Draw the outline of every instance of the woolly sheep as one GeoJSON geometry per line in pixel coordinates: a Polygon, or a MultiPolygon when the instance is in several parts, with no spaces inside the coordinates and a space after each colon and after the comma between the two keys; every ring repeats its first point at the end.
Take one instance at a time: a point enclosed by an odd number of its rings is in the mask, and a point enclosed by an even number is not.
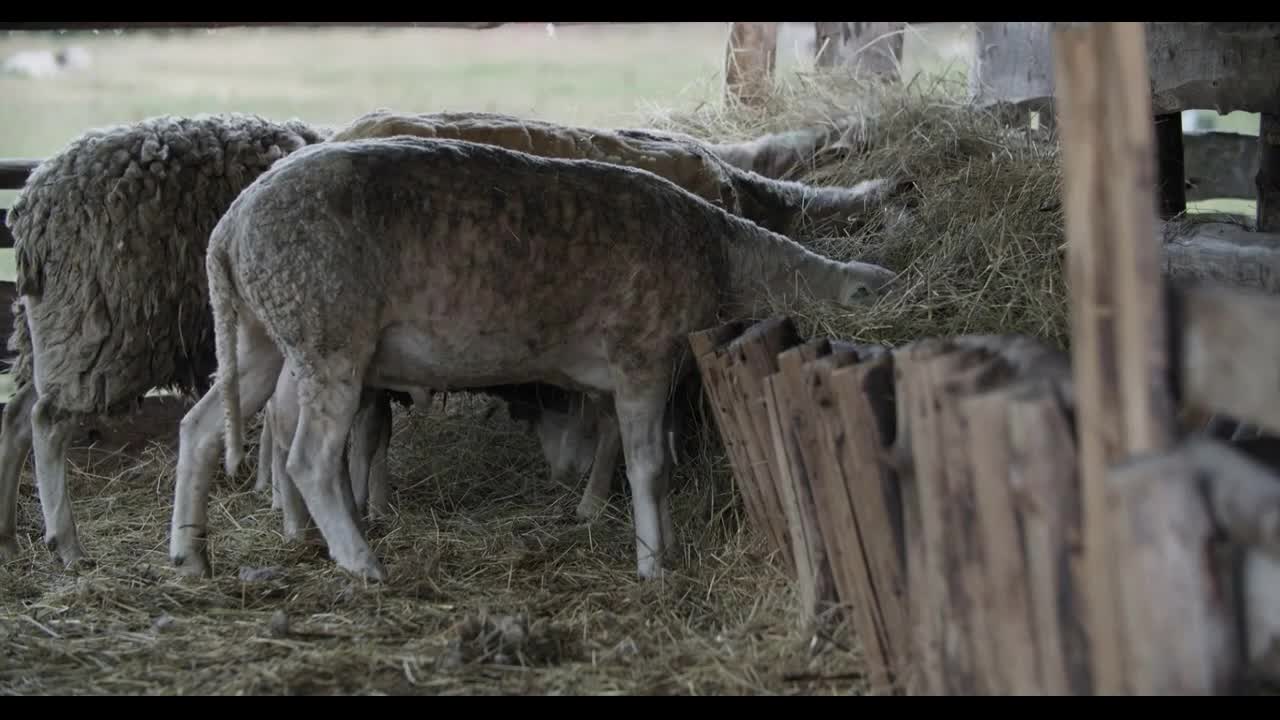
{"type": "Polygon", "coordinates": [[[208,302],[205,249],[210,231],[234,198],[275,161],[302,147],[322,141],[324,133],[299,121],[275,122],[245,113],[190,117],[160,117],[86,132],[36,168],[9,212],[7,221],[15,239],[18,299],[14,303],[15,326],[8,347],[18,353],[12,371],[17,390],[4,411],[0,442],[0,560],[16,556],[17,486],[26,455],[34,449],[36,480],[45,521],[45,541],[69,565],[86,557],[77,535],[66,484],[66,455],[73,428],[82,420],[120,415],[131,409],[150,389],[163,388],[198,397],[206,391],[215,366],[212,320],[208,302]]]}
{"type": "MultiPolygon", "coordinates": [[[[485,112],[447,112],[428,114],[405,114],[382,108],[359,117],[332,134],[330,142],[409,136],[452,139],[483,143],[551,158],[595,160],[646,169],[719,206],[784,235],[795,236],[804,228],[831,221],[856,223],[893,200],[906,198],[913,184],[882,179],[865,181],[851,188],[818,187],[775,179],[749,170],[754,167],[781,174],[803,157],[812,157],[819,147],[832,142],[843,129],[807,128],[765,136],[746,143],[707,144],[683,133],[633,129],[603,129],[560,124],[485,112]]],[[[617,427],[595,428],[584,416],[611,422],[591,401],[580,399],[573,404],[582,411],[575,416],[542,412],[534,420],[554,482],[563,484],[589,467],[594,468],[577,511],[579,518],[590,519],[604,507],[620,450],[616,441],[617,427]],[[613,451],[593,447],[596,442],[608,444],[613,437],[613,451]]],[[[350,472],[356,506],[376,516],[385,511],[386,495],[385,443],[378,438],[389,438],[390,402],[384,393],[373,392],[362,400],[353,432],[350,472]]],[[[267,487],[270,468],[278,466],[265,456],[271,446],[269,423],[264,428],[258,487],[267,487]]],[[[279,444],[275,451],[284,452],[288,444],[279,444]]],[[[268,403],[267,414],[274,412],[273,403],[268,403]]]]}
{"type": "Polygon", "coordinates": [[[182,420],[171,532],[170,560],[184,573],[210,574],[206,528],[208,492],[219,448],[225,447],[227,472],[234,472],[243,454],[242,411],[257,412],[275,391],[297,399],[298,418],[285,465],[339,567],[375,580],[386,576],[358,526],[350,488],[343,485],[341,457],[364,386],[405,391],[538,382],[611,396],[616,411],[633,499],[638,575],[649,579],[661,574],[660,558],[674,540],[666,487],[668,462],[662,436],[664,406],[673,383],[689,371],[685,335],[726,315],[753,314],[770,294],[791,294],[798,284],[831,301],[850,302],[876,294],[894,274],[873,264],[834,262],[720,208],[648,171],[595,161],[550,159],[489,145],[403,136],[380,140],[326,143],[298,151],[262,175],[234,201],[211,235],[207,260],[218,357],[218,382],[182,420]],[[225,402],[225,427],[219,426],[218,400],[225,402]]]}

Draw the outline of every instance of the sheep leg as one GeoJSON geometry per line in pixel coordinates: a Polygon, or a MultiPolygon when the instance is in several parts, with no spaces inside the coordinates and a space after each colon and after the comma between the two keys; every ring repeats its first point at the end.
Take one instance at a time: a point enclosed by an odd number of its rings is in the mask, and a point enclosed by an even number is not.
{"type": "Polygon", "coordinates": [[[588,482],[576,511],[576,516],[583,521],[592,521],[602,512],[607,505],[610,494],[613,476],[618,463],[622,440],[618,420],[610,413],[601,413],[598,419],[598,433],[595,454],[588,482]]]}
{"type": "Polygon", "coordinates": [[[299,410],[297,400],[297,389],[287,362],[280,374],[269,406],[271,410],[269,418],[274,439],[271,455],[273,485],[277,488],[283,522],[283,534],[287,543],[305,542],[307,530],[312,526],[311,517],[303,499],[287,469],[287,459],[291,444],[296,432],[299,410]]]}
{"type": "Polygon", "coordinates": [[[387,485],[388,481],[387,455],[392,418],[390,397],[385,391],[368,389],[362,392],[360,407],[353,425],[349,461],[352,491],[357,509],[371,517],[384,516],[388,511],[387,485]]]}
{"type": "Polygon", "coordinates": [[[16,538],[18,494],[22,469],[32,448],[32,434],[31,415],[36,398],[34,385],[27,384],[16,391],[5,408],[0,426],[0,562],[8,562],[18,557],[18,547],[16,538]]]}
{"type": "Polygon", "coordinates": [[[674,537],[664,538],[663,504],[669,481],[670,464],[664,440],[664,421],[667,387],[666,382],[657,382],[641,388],[624,382],[615,395],[615,401],[628,480],[632,491],[633,513],[637,546],[637,572],[642,579],[658,579],[664,574],[661,561],[667,545],[674,543],[674,537]]]}
{"type": "MultiPolygon", "coordinates": [[[[373,581],[385,580],[385,572],[358,526],[348,469],[342,455],[360,400],[360,386],[343,380],[324,383],[301,377],[298,381],[299,412],[298,423],[286,466],[288,476],[294,481],[329,548],[330,557],[343,569],[373,581]]],[[[353,373],[333,372],[328,376],[339,378],[351,377],[353,373]]]]}
{"type": "Polygon", "coordinates": [[[275,489],[271,479],[272,461],[271,455],[272,451],[271,424],[272,404],[269,400],[264,410],[264,415],[259,442],[259,454],[254,492],[265,492],[270,486],[273,494],[273,510],[275,506],[275,489]]]}
{"type": "Polygon", "coordinates": [[[57,552],[66,567],[90,561],[79,541],[66,481],[67,453],[76,423],[72,416],[56,408],[47,396],[36,401],[31,414],[33,446],[37,486],[45,522],[45,545],[57,552]]]}
{"type": "MultiPolygon", "coordinates": [[[[170,559],[181,574],[210,577],[212,572],[207,549],[207,506],[212,479],[225,443],[222,392],[222,383],[236,378],[219,378],[218,382],[189,410],[180,423],[178,460],[175,484],[174,506],[171,524],[170,559]]],[[[246,417],[260,410],[271,396],[284,360],[268,336],[260,329],[241,333],[237,360],[243,413],[246,417]]]]}

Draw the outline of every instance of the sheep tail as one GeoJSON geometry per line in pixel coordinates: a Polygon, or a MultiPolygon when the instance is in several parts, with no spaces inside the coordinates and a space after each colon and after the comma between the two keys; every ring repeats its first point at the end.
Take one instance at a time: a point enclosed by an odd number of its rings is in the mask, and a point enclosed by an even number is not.
{"type": "Polygon", "coordinates": [[[215,338],[219,383],[223,393],[225,414],[225,470],[228,475],[234,475],[244,456],[244,447],[240,390],[237,356],[237,311],[238,299],[231,275],[229,259],[223,246],[211,244],[207,257],[211,306],[215,321],[215,338]]]}

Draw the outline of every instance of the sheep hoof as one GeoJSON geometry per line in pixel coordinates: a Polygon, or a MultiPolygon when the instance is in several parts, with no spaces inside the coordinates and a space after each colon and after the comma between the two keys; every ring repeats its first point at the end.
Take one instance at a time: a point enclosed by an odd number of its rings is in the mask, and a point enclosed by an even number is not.
{"type": "Polygon", "coordinates": [[[663,566],[657,560],[657,558],[648,558],[638,563],[638,575],[641,580],[648,581],[658,581],[662,580],[666,577],[667,572],[663,566]]]}
{"type": "Polygon", "coordinates": [[[586,495],[582,499],[577,507],[575,514],[578,519],[585,522],[592,522],[598,519],[607,506],[607,501],[590,495],[586,495]]]}
{"type": "Polygon", "coordinates": [[[172,563],[181,575],[193,578],[212,578],[211,566],[206,552],[202,551],[193,555],[180,555],[172,557],[172,563]]]}
{"type": "Polygon", "coordinates": [[[76,538],[66,542],[60,541],[55,537],[45,537],[45,544],[52,551],[56,552],[65,567],[69,569],[79,567],[87,567],[92,566],[92,561],[88,559],[87,554],[76,538]]]}
{"type": "Polygon", "coordinates": [[[359,578],[372,583],[382,583],[386,581],[386,572],[379,561],[373,558],[369,558],[362,562],[355,563],[350,566],[343,565],[343,569],[359,578]]]}

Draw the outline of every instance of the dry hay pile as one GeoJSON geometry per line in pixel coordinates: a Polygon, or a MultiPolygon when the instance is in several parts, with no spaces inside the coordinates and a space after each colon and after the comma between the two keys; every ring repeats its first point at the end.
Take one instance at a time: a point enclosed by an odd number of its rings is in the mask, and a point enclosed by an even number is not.
{"type": "MultiPolygon", "coordinates": [[[[863,693],[858,641],[843,627],[816,644],[795,622],[795,595],[757,533],[745,526],[722,451],[705,422],[675,472],[673,506],[683,551],[673,578],[658,584],[636,581],[630,505],[621,474],[609,515],[589,527],[571,519],[581,489],[550,488],[534,436],[483,399],[452,396],[447,404],[398,413],[391,447],[393,517],[374,524],[369,534],[390,575],[388,584],[367,586],[340,573],[317,546],[285,547],[278,513],[252,491],[252,462],[233,480],[217,475],[210,506],[214,580],[178,580],[166,559],[179,407],[156,428],[159,439],[123,459],[78,451],[72,473],[82,538],[99,563],[95,569],[68,572],[38,543],[43,527],[27,467],[18,522],[23,558],[0,568],[0,693],[59,693],[863,693]],[[534,491],[524,497],[520,488],[532,474],[534,491]]],[[[872,308],[854,313],[792,307],[805,333],[893,344],[932,334],[1026,332],[1062,345],[1066,334],[1056,151],[1050,138],[1006,130],[994,119],[914,88],[892,92],[804,80],[782,88],[768,113],[698,111],[684,116],[654,114],[653,123],[713,139],[741,138],[847,113],[855,98],[869,119],[860,132],[866,146],[803,175],[821,183],[851,182],[887,173],[909,173],[920,185],[925,201],[910,219],[884,218],[851,237],[825,237],[819,248],[836,256],[873,260],[904,272],[903,289],[872,308]]]]}
{"type": "Polygon", "coordinates": [[[691,114],[653,113],[653,125],[717,141],[737,141],[808,124],[853,121],[839,156],[818,159],[807,169],[789,178],[817,184],[852,184],[872,177],[911,177],[923,193],[920,206],[906,219],[887,214],[851,235],[826,235],[810,246],[836,259],[873,261],[902,273],[901,288],[871,307],[850,312],[807,304],[775,305],[776,311],[792,313],[803,333],[896,346],[922,337],[990,333],[1026,333],[1065,348],[1068,334],[1058,151],[1056,140],[1047,130],[1011,129],[995,115],[963,104],[963,87],[942,79],[890,86],[823,74],[798,76],[780,85],[762,110],[751,112],[705,107],[691,114]]]}

